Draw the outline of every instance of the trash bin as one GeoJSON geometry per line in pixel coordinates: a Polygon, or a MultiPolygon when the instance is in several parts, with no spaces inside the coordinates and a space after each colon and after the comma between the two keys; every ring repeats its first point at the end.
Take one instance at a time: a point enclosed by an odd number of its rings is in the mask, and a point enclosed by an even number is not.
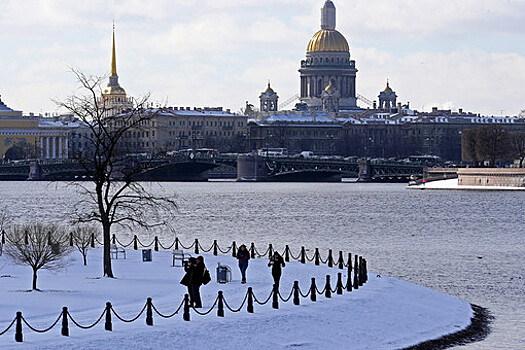
{"type": "Polygon", "coordinates": [[[150,249],[143,249],[142,252],[142,258],[143,262],[151,262],[152,260],[152,250],[150,249]]]}
{"type": "Polygon", "coordinates": [[[224,283],[231,282],[232,274],[231,268],[229,267],[230,266],[218,264],[216,271],[217,281],[219,283],[224,283]]]}

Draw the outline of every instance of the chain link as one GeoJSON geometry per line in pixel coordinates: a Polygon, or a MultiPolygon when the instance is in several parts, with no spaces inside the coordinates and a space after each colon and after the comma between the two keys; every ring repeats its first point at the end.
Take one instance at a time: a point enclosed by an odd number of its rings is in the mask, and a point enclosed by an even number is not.
{"type": "Polygon", "coordinates": [[[214,302],[212,306],[209,310],[205,312],[201,312],[194,307],[192,306],[191,308],[199,315],[204,316],[210,313],[215,307],[219,299],[218,297],[217,297],[214,302]]]}
{"type": "Polygon", "coordinates": [[[23,316],[22,315],[22,320],[26,325],[29,328],[33,331],[39,333],[45,333],[52,329],[59,321],[61,318],[63,314],[63,311],[58,317],[54,323],[49,327],[43,330],[39,330],[31,326],[23,316]]]}
{"type": "Polygon", "coordinates": [[[181,303],[174,313],[167,315],[162,314],[152,303],[152,308],[160,317],[165,318],[170,318],[177,314],[180,310],[184,304],[184,298],[181,303]]]}
{"type": "Polygon", "coordinates": [[[121,321],[127,323],[131,323],[137,320],[144,312],[147,306],[147,302],[137,316],[129,320],[127,320],[118,315],[116,311],[114,309],[112,305],[111,309],[111,312],[121,321]]]}
{"type": "Polygon", "coordinates": [[[9,330],[13,325],[16,321],[16,317],[11,323],[4,331],[0,332],[0,336],[4,335],[5,333],[9,331],[9,330]]]}
{"type": "Polygon", "coordinates": [[[106,313],[106,309],[104,309],[104,310],[98,319],[92,324],[88,326],[84,326],[75,321],[75,320],[69,312],[68,310],[68,316],[73,323],[79,328],[84,329],[88,329],[92,328],[98,324],[104,316],[106,313]]]}
{"type": "Polygon", "coordinates": [[[240,307],[237,309],[232,309],[227,302],[225,298],[223,298],[223,301],[225,305],[229,310],[230,311],[235,313],[241,311],[245,304],[247,300],[248,296],[248,291],[245,295],[243,302],[242,302],[240,307]]]}

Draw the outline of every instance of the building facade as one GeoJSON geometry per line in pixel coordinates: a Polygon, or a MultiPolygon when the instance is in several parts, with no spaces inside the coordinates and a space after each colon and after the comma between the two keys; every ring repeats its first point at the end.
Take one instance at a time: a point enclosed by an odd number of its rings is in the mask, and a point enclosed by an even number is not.
{"type": "Polygon", "coordinates": [[[26,116],[20,111],[11,109],[0,100],[0,158],[5,161],[30,159],[49,160],[68,159],[70,154],[70,136],[72,131],[78,127],[78,121],[70,121],[55,117],[50,117],[36,116],[33,114],[26,116]]]}

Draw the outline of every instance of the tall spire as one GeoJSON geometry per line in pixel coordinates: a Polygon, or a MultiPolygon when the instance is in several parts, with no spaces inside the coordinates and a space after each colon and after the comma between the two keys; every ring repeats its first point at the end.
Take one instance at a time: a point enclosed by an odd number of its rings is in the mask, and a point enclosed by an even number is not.
{"type": "Polygon", "coordinates": [[[116,58],[115,39],[115,25],[113,21],[113,34],[112,53],[111,72],[111,76],[118,76],[117,73],[116,62],[116,58]]]}
{"type": "Polygon", "coordinates": [[[336,10],[335,6],[331,0],[326,0],[324,5],[322,9],[321,10],[321,29],[323,29],[334,30],[336,26],[336,10]]]}

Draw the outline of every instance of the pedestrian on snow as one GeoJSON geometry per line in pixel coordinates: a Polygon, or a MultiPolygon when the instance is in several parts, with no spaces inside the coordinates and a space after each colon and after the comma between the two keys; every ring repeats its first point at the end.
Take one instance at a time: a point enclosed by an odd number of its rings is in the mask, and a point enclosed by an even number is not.
{"type": "Polygon", "coordinates": [[[184,262],[184,269],[186,273],[185,274],[180,282],[183,285],[187,286],[188,293],[190,301],[190,306],[194,306],[193,291],[190,283],[196,263],[196,258],[192,257],[191,256],[188,260],[184,262]]]}
{"type": "Polygon", "coordinates": [[[285,267],[285,263],[284,260],[280,254],[276,251],[270,258],[270,260],[268,264],[269,268],[271,265],[272,269],[272,275],[274,279],[274,283],[277,287],[278,289],[279,285],[280,279],[282,272],[282,267],[285,267]]]}
{"type": "Polygon", "coordinates": [[[241,283],[246,283],[246,271],[248,266],[248,262],[250,258],[250,254],[246,246],[247,245],[242,244],[239,248],[237,252],[237,256],[236,256],[239,261],[239,267],[242,275],[242,279],[241,283]]]}
{"type": "Polygon", "coordinates": [[[206,268],[204,262],[204,258],[201,256],[199,256],[192,261],[185,265],[186,274],[181,281],[181,284],[187,285],[189,293],[190,301],[190,305],[196,308],[202,308],[202,303],[200,293],[200,288],[202,284],[207,284],[211,279],[209,272],[206,268]]]}

